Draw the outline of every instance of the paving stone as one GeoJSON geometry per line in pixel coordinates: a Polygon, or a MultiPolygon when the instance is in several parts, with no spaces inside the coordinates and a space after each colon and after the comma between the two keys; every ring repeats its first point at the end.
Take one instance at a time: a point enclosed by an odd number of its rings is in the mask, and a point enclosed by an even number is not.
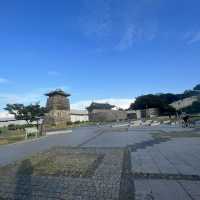
{"type": "Polygon", "coordinates": [[[151,194],[152,196],[151,192],[152,193],[148,180],[136,180],[135,183],[135,200],[148,200],[148,196],[149,198],[150,199],[151,194]]]}
{"type": "Polygon", "coordinates": [[[84,147],[125,147],[132,144],[139,143],[143,141],[147,141],[152,138],[151,135],[147,134],[134,133],[130,132],[116,132],[118,133],[112,132],[105,132],[97,138],[91,141],[84,145],[84,147]]]}
{"type": "Polygon", "coordinates": [[[159,169],[156,164],[154,160],[152,158],[150,154],[143,154],[136,152],[132,153],[131,152],[132,168],[133,173],[135,172],[140,173],[138,172],[148,173],[146,172],[151,173],[160,173],[159,169]]]}
{"type": "Polygon", "coordinates": [[[175,181],[165,180],[136,180],[135,182],[136,200],[144,200],[148,199],[163,200],[167,200],[171,199],[176,200],[191,200],[190,196],[186,193],[184,189],[175,181]]]}
{"type": "Polygon", "coordinates": [[[190,192],[191,196],[200,196],[200,181],[186,181],[182,180],[184,181],[180,181],[181,185],[188,191],[189,194],[190,192]]]}

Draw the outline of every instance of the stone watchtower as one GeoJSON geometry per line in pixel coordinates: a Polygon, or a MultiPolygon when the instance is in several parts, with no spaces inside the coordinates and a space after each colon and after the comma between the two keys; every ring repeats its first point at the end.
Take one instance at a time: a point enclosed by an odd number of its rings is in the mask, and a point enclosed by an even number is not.
{"type": "Polygon", "coordinates": [[[70,116],[70,103],[68,98],[70,95],[59,89],[55,90],[48,93],[44,95],[48,96],[47,104],[46,105],[47,113],[45,116],[43,125],[48,129],[55,127],[56,128],[64,128],[68,125],[66,124],[71,121],[70,116]]]}

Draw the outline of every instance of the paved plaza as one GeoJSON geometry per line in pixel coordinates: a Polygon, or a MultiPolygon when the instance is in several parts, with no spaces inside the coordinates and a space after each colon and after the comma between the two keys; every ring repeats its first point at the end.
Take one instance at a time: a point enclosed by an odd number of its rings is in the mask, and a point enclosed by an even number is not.
{"type": "Polygon", "coordinates": [[[73,129],[72,133],[67,132],[65,133],[52,135],[36,140],[13,144],[0,147],[0,199],[4,200],[8,199],[12,200],[17,199],[39,199],[94,200],[101,200],[105,199],[112,200],[172,200],[200,200],[200,131],[197,129],[183,129],[177,126],[167,125],[163,125],[152,127],[139,127],[135,128],[126,126],[114,126],[106,125],[104,126],[95,126],[73,129]]]}

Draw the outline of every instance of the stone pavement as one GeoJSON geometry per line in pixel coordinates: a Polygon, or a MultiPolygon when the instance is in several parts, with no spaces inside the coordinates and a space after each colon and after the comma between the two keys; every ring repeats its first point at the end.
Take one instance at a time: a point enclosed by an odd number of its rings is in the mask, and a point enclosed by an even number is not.
{"type": "MultiPolygon", "coordinates": [[[[58,147],[50,150],[43,154],[51,156],[56,151],[57,156],[61,154],[65,155],[65,159],[69,159],[69,155],[73,155],[77,156],[84,155],[103,155],[103,158],[95,163],[95,167],[88,167],[89,173],[83,176],[80,175],[72,176],[69,173],[67,176],[59,174],[48,174],[38,175],[42,172],[38,168],[31,159],[6,166],[3,176],[0,168],[0,195],[1,199],[38,199],[63,199],[70,200],[79,199],[83,200],[108,199],[119,199],[120,184],[121,178],[123,157],[124,149],[98,149],[66,148],[58,147]],[[26,166],[21,166],[25,163],[26,161],[26,166]],[[31,168],[31,172],[26,170],[31,168]],[[9,174],[11,176],[5,176],[9,174]],[[15,174],[15,169],[17,169],[15,174]]],[[[68,160],[72,167],[71,174],[73,174],[78,170],[76,164],[77,160],[73,161],[68,160]]]]}
{"type": "Polygon", "coordinates": [[[70,134],[64,134],[51,136],[35,141],[4,146],[0,147],[0,188],[0,199],[8,199],[12,200],[17,199],[57,199],[76,200],[97,199],[101,200],[106,199],[111,200],[163,200],[167,199],[178,200],[195,200],[200,199],[200,194],[199,190],[200,182],[200,137],[196,136],[191,137],[190,133],[196,131],[193,129],[183,129],[179,127],[166,125],[157,127],[119,128],[112,128],[111,126],[93,127],[88,127],[76,129],[70,134]],[[37,169],[33,163],[28,169],[32,172],[28,174],[23,174],[25,170],[22,168],[21,172],[15,171],[13,165],[18,166],[23,162],[15,160],[29,159],[32,154],[40,155],[51,155],[51,159],[47,159],[48,163],[54,157],[57,164],[61,154],[67,157],[62,161],[73,160],[74,163],[71,168],[75,170],[75,174],[67,171],[69,162],[65,163],[64,171],[54,172],[60,169],[53,165],[50,169],[51,174],[42,174],[41,168],[37,169]],[[153,137],[152,133],[166,133],[174,136],[165,138],[157,138],[153,137]],[[90,160],[88,166],[84,164],[88,154],[91,154],[90,160]],[[86,166],[86,176],[84,171],[80,171],[79,165],[86,166]],[[184,132],[184,137],[175,137],[176,132],[180,133],[184,132]],[[1,170],[5,165],[7,169],[1,173],[1,170]],[[79,155],[84,155],[79,159],[79,155]],[[96,159],[100,157],[103,159],[96,159]]]}
{"type": "Polygon", "coordinates": [[[131,154],[132,166],[132,170],[134,178],[135,188],[135,195],[137,200],[153,199],[160,200],[170,199],[179,200],[196,200],[200,199],[200,191],[196,188],[200,187],[200,157],[199,153],[200,149],[200,138],[179,138],[156,144],[152,146],[146,146],[145,148],[135,149],[131,154]]]}
{"type": "Polygon", "coordinates": [[[187,180],[187,181],[182,180],[178,181],[174,180],[162,180],[156,179],[158,180],[151,180],[145,179],[143,180],[136,180],[135,183],[135,189],[136,191],[135,200],[186,200],[199,200],[200,198],[200,190],[199,192],[200,185],[200,181],[191,181],[187,180]]]}
{"type": "Polygon", "coordinates": [[[21,143],[12,144],[8,145],[0,146],[0,165],[4,165],[17,160],[22,159],[27,156],[29,156],[36,153],[41,152],[55,146],[61,146],[76,147],[81,144],[90,139],[98,135],[100,130],[98,127],[88,127],[84,128],[80,128],[74,129],[72,133],[61,134],[57,135],[53,135],[46,137],[40,138],[39,140],[29,141],[28,141],[21,143]]]}

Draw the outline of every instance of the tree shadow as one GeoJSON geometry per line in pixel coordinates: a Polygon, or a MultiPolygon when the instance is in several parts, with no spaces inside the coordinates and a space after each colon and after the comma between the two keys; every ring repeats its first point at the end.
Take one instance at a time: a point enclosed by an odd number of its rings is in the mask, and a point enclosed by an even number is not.
{"type": "Polygon", "coordinates": [[[15,191],[14,195],[15,199],[20,199],[21,196],[25,196],[27,200],[31,200],[32,198],[32,180],[33,168],[31,163],[29,159],[27,159],[22,161],[17,171],[16,176],[16,184],[15,191]]]}

